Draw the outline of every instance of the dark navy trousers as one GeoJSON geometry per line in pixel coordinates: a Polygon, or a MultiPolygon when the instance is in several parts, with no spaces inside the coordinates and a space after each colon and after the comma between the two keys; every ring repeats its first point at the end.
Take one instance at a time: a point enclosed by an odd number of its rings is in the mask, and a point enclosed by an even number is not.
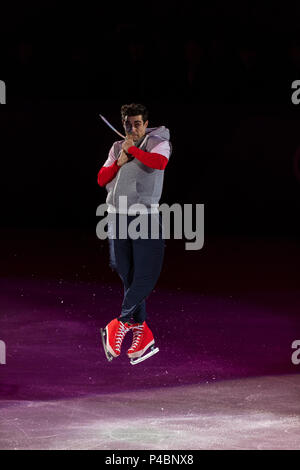
{"type": "Polygon", "coordinates": [[[165,248],[165,240],[163,234],[162,217],[160,212],[156,214],[143,214],[141,219],[143,222],[147,219],[147,238],[140,238],[134,239],[128,229],[132,221],[138,217],[138,215],[114,214],[113,219],[109,221],[109,239],[110,267],[118,273],[124,285],[124,296],[122,304],[121,314],[118,318],[124,321],[132,321],[136,323],[142,323],[147,318],[146,305],[146,299],[150,294],[154,288],[158,280],[162,268],[165,248]],[[126,238],[120,238],[119,229],[122,217],[123,233],[126,226],[126,238]],[[153,232],[151,232],[151,224],[156,227],[156,236],[159,238],[153,238],[153,232]]]}

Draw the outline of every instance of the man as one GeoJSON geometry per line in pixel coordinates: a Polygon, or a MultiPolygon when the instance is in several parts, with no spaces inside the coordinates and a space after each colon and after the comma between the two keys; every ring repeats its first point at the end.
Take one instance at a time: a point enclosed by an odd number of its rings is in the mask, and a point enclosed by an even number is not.
{"type": "Polygon", "coordinates": [[[98,174],[98,185],[106,187],[108,193],[106,201],[108,206],[107,213],[115,216],[109,226],[110,266],[117,271],[124,284],[124,295],[120,316],[111,321],[101,332],[104,348],[108,361],[120,355],[122,342],[127,332],[132,329],[133,335],[133,340],[130,348],[127,352],[132,364],[138,363],[159,351],[155,349],[153,335],[146,322],[146,299],[152,291],[158,279],[162,266],[165,245],[162,233],[161,213],[158,208],[163,186],[164,171],[168,162],[172,150],[169,130],[164,126],[153,128],[148,128],[148,112],[145,106],[133,103],[121,106],[121,117],[126,136],[125,140],[117,141],[112,145],[107,159],[98,174]],[[138,212],[147,221],[148,238],[131,238],[128,227],[137,214],[133,204],[142,205],[138,212]],[[125,239],[118,238],[120,224],[124,224],[124,217],[127,230],[125,239]],[[159,231],[158,238],[151,237],[150,228],[154,223],[158,224],[159,231]],[[125,208],[121,203],[122,197],[127,196],[127,204],[125,208]],[[145,353],[150,347],[150,352],[145,353]]]}

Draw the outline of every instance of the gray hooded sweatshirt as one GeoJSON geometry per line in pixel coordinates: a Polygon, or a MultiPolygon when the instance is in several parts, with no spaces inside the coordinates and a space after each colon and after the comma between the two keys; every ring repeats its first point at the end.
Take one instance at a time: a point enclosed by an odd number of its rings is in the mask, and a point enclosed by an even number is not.
{"type": "MultiPolygon", "coordinates": [[[[146,213],[158,213],[159,202],[163,188],[164,170],[154,169],[149,167],[134,157],[121,167],[114,178],[106,185],[107,193],[106,202],[108,206],[108,212],[136,214],[135,210],[130,210],[130,206],[134,204],[142,204],[137,212],[146,213]],[[127,196],[127,206],[124,202],[125,198],[118,199],[121,196],[127,196]]],[[[141,140],[135,144],[139,148],[147,152],[151,152],[151,150],[163,141],[168,141],[170,148],[169,157],[172,152],[169,129],[163,126],[152,128],[147,128],[145,134],[141,140]]],[[[109,156],[104,166],[108,166],[118,159],[121,153],[124,140],[115,141],[110,151],[109,156]]]]}

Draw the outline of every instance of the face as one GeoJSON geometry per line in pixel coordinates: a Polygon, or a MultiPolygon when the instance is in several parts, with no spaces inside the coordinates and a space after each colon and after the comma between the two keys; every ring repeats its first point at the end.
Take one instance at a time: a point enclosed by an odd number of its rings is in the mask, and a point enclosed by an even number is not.
{"type": "Polygon", "coordinates": [[[127,119],[127,125],[130,124],[131,129],[129,133],[126,129],[125,121],[123,124],[126,134],[127,137],[132,137],[133,141],[137,141],[145,135],[146,129],[148,125],[148,119],[144,124],[142,117],[142,115],[139,115],[135,116],[128,116],[127,119]]]}

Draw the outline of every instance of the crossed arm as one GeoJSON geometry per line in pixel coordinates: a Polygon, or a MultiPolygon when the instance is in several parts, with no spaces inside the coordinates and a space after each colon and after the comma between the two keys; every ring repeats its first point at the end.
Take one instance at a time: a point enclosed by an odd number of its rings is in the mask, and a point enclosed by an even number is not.
{"type": "MultiPolygon", "coordinates": [[[[168,162],[168,158],[162,154],[150,152],[146,152],[134,146],[128,147],[128,153],[132,155],[144,164],[149,167],[155,169],[164,170],[168,162]]],[[[107,166],[103,166],[98,173],[98,183],[100,186],[104,186],[110,182],[116,175],[120,168],[118,164],[118,160],[115,160],[111,165],[107,166]]]]}

